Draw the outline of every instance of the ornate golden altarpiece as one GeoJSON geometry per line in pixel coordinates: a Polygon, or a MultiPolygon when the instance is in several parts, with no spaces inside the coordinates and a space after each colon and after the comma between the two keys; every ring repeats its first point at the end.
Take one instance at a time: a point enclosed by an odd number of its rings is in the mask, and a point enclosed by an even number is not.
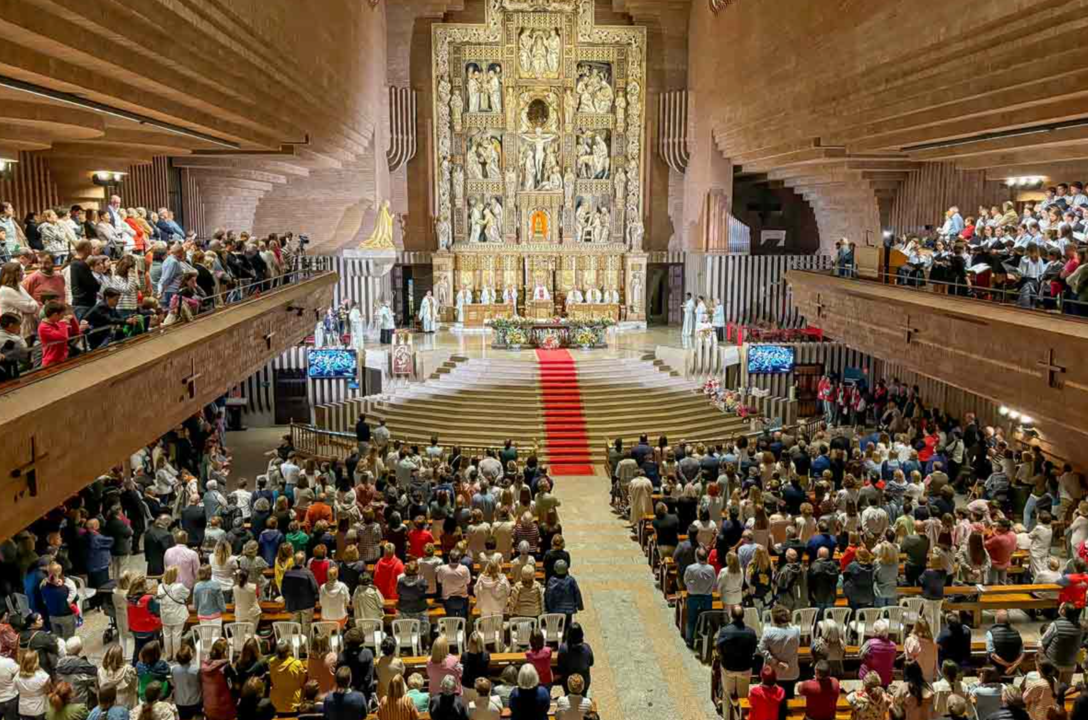
{"type": "Polygon", "coordinates": [[[439,251],[434,257],[435,280],[454,298],[460,289],[491,287],[501,299],[504,289],[516,286],[521,304],[539,284],[547,287],[558,308],[572,288],[619,289],[627,320],[645,320],[646,255],[643,251],[643,208],[646,28],[627,26],[596,26],[593,0],[487,0],[485,23],[432,25],[436,220],[439,251]]]}

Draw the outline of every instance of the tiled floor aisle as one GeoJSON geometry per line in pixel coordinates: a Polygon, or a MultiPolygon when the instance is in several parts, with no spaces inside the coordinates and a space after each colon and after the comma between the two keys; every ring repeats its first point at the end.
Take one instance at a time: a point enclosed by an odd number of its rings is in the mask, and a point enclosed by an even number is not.
{"type": "Polygon", "coordinates": [[[558,478],[556,492],[562,503],[560,515],[567,547],[572,557],[572,573],[581,587],[586,610],[577,617],[595,654],[591,694],[598,701],[602,718],[634,720],[670,718],[693,720],[717,717],[709,698],[710,672],[686,647],[672,623],[672,612],[655,586],[653,576],[637,543],[633,541],[624,521],[612,513],[609,503],[609,483],[603,476],[591,478],[558,478]]]}

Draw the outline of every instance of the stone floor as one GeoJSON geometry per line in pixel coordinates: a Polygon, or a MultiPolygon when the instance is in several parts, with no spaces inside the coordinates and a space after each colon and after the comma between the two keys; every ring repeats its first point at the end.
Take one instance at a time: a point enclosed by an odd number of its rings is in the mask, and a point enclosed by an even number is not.
{"type": "Polygon", "coordinates": [[[657,589],[647,562],[624,521],[612,514],[609,499],[610,482],[602,475],[591,478],[558,478],[555,492],[562,502],[560,513],[564,536],[572,559],[572,575],[578,580],[586,610],[577,617],[595,654],[591,695],[599,702],[601,717],[640,720],[661,717],[690,720],[717,717],[709,697],[710,673],[685,646],[672,621],[672,612],[657,589]]]}

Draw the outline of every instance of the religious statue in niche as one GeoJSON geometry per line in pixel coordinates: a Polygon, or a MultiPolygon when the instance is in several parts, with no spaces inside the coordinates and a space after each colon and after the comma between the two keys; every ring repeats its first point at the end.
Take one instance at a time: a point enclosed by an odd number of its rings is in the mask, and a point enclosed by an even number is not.
{"type": "Polygon", "coordinates": [[[615,98],[615,94],[611,84],[612,69],[610,64],[586,62],[578,65],[578,77],[575,87],[579,102],[578,111],[582,113],[607,114],[611,112],[615,98]]]}
{"type": "Polygon", "coordinates": [[[460,165],[455,165],[452,172],[452,176],[454,203],[456,207],[462,207],[464,203],[464,171],[460,165]]]}
{"type": "Polygon", "coordinates": [[[628,247],[632,250],[641,250],[645,228],[641,220],[637,218],[628,222],[628,247]]]}
{"type": "Polygon", "coordinates": [[[549,190],[562,190],[562,174],[559,168],[557,148],[557,135],[543,132],[539,125],[534,131],[520,136],[524,148],[521,161],[524,191],[549,190]],[[557,187],[551,186],[551,182],[557,173],[560,180],[557,187]]]}
{"type": "Polygon", "coordinates": [[[502,180],[501,168],[502,150],[501,138],[490,132],[484,131],[475,134],[470,138],[465,160],[468,179],[479,179],[502,180]]]}
{"type": "Polygon", "coordinates": [[[448,250],[451,244],[452,238],[451,228],[448,216],[443,212],[441,216],[437,219],[435,228],[438,246],[439,250],[448,250]]]}
{"type": "Polygon", "coordinates": [[[574,226],[574,237],[576,242],[592,242],[591,223],[594,215],[591,198],[579,197],[577,201],[574,215],[575,219],[574,226]]]}
{"type": "Polygon", "coordinates": [[[467,239],[469,242],[498,244],[503,242],[503,233],[504,211],[500,197],[474,196],[469,199],[468,219],[469,223],[469,231],[467,239]]]}
{"type": "Polygon", "coordinates": [[[561,50],[562,42],[559,30],[531,29],[523,29],[519,36],[518,46],[521,77],[540,79],[558,77],[562,54],[561,50]]]}
{"type": "Polygon", "coordinates": [[[503,91],[502,68],[500,64],[494,63],[488,65],[486,71],[478,64],[474,62],[466,63],[465,73],[466,79],[466,90],[468,97],[468,112],[473,113],[501,113],[503,105],[503,91]]]}
{"type": "Polygon", "coordinates": [[[590,229],[593,243],[606,243],[610,241],[611,229],[612,224],[610,212],[606,206],[602,206],[593,215],[590,221],[590,229]]]}
{"type": "Polygon", "coordinates": [[[462,132],[462,123],[464,104],[461,92],[457,92],[452,94],[450,101],[450,109],[454,132],[462,132]]]}
{"type": "Polygon", "coordinates": [[[585,131],[579,136],[576,147],[578,170],[578,176],[583,179],[609,179],[611,169],[611,133],[605,129],[600,131],[585,131]]]}

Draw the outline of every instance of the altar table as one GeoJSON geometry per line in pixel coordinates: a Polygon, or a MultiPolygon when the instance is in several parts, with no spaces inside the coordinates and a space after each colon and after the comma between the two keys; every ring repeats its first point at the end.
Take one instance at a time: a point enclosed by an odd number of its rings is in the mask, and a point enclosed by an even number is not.
{"type": "Polygon", "coordinates": [[[464,309],[464,321],[463,326],[467,328],[483,328],[487,320],[498,318],[514,318],[514,305],[504,304],[465,304],[464,309]]]}
{"type": "Polygon", "coordinates": [[[568,319],[585,321],[592,320],[609,319],[615,322],[619,322],[621,305],[609,303],[582,303],[568,305],[567,311],[568,319]]]}

